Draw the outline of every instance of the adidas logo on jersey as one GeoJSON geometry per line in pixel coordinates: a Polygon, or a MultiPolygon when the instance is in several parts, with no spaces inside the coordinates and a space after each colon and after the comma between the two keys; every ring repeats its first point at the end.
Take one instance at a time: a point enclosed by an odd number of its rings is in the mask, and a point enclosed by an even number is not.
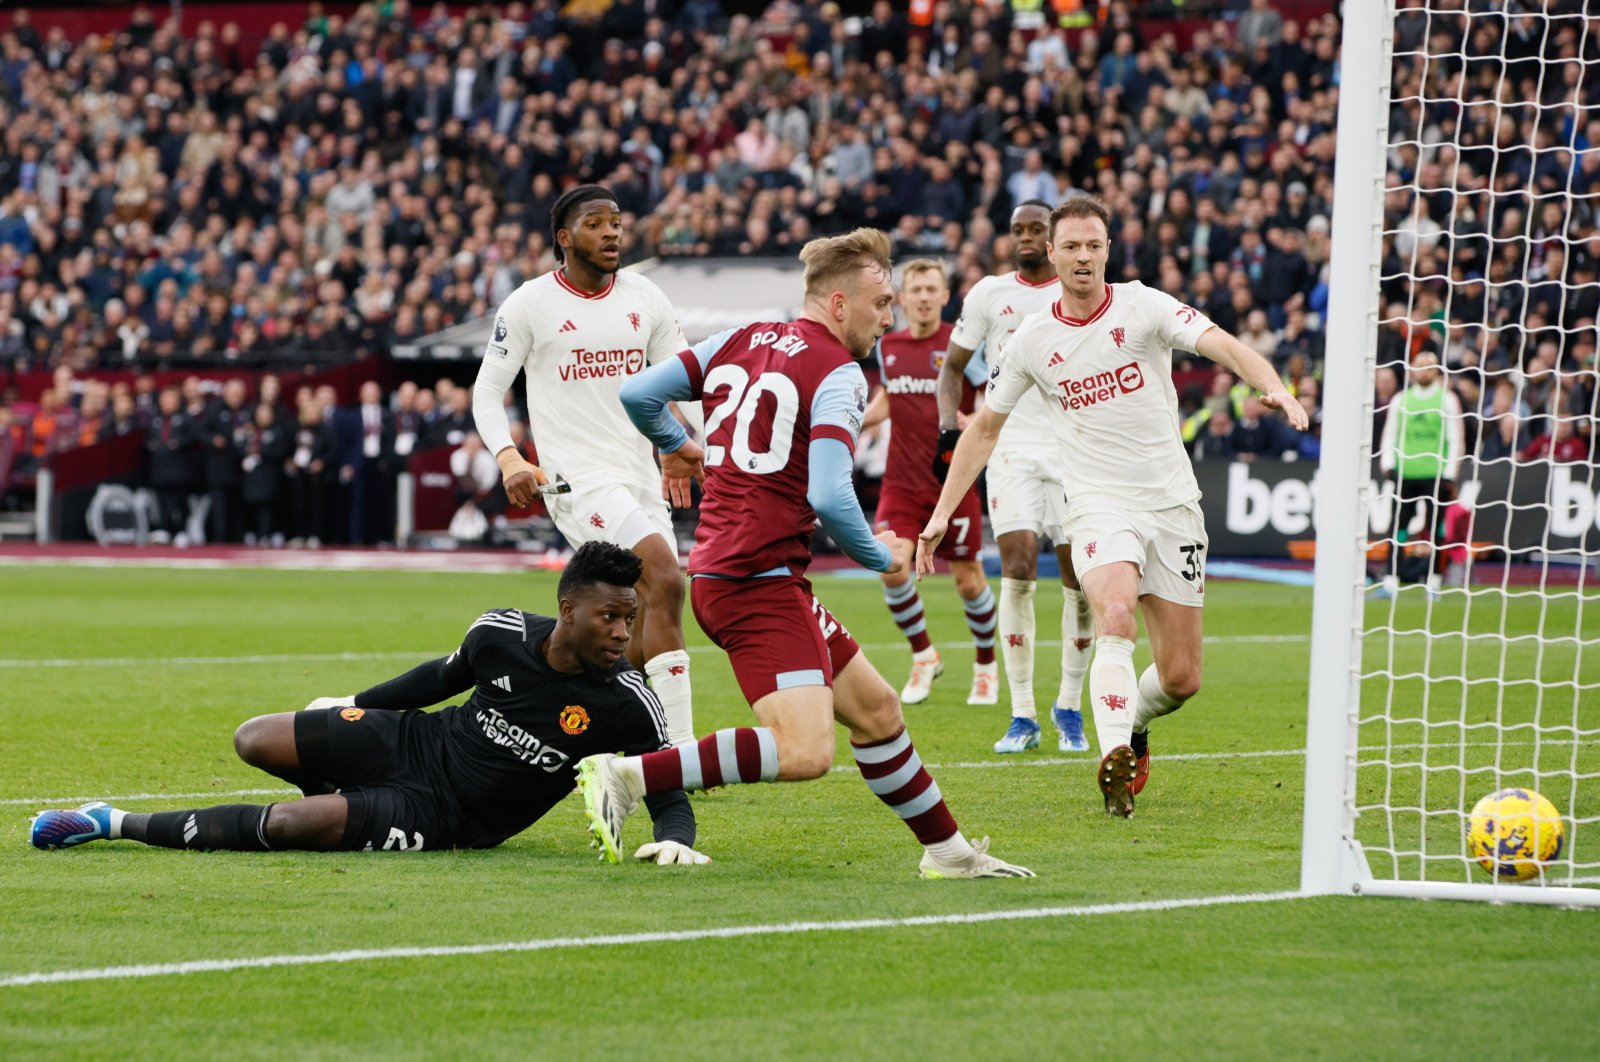
{"type": "Polygon", "coordinates": [[[558,333],[564,333],[576,331],[576,327],[572,321],[568,318],[558,330],[558,333]]]}
{"type": "Polygon", "coordinates": [[[1016,311],[1008,304],[1004,309],[1000,311],[999,316],[1012,315],[1016,311]]]}
{"type": "Polygon", "coordinates": [[[493,680],[492,685],[507,692],[511,692],[510,676],[507,675],[493,680]]]}
{"type": "Polygon", "coordinates": [[[1048,362],[1048,366],[1055,366],[1063,363],[1065,361],[1058,352],[1053,352],[1048,362]]]}

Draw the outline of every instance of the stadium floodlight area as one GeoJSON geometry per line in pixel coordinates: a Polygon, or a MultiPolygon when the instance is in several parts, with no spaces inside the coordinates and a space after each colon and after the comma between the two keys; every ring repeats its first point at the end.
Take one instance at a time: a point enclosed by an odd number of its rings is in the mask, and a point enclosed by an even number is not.
{"type": "Polygon", "coordinates": [[[1588,144],[1585,126],[1600,96],[1599,25],[1578,2],[1348,0],[1344,15],[1313,618],[1302,880],[1304,892],[1600,906],[1600,673],[1600,478],[1591,459],[1561,464],[1550,452],[1517,454],[1531,431],[1568,432],[1595,413],[1594,362],[1563,372],[1561,355],[1593,350],[1597,200],[1585,178],[1600,161],[1600,143],[1588,144]],[[1442,466],[1425,486],[1440,496],[1444,534],[1430,537],[1426,508],[1401,527],[1393,478],[1380,472],[1377,427],[1398,408],[1374,383],[1392,371],[1404,388],[1407,362],[1424,350],[1437,352],[1447,385],[1467,394],[1460,415],[1446,411],[1446,435],[1461,428],[1465,454],[1452,484],[1442,466]],[[1474,803],[1499,789],[1533,790],[1549,799],[1564,837],[1560,852],[1518,881],[1486,871],[1467,844],[1474,803]],[[1512,406],[1509,425],[1491,403],[1497,388],[1512,406]],[[1475,394],[1488,410],[1474,418],[1475,394]]]}

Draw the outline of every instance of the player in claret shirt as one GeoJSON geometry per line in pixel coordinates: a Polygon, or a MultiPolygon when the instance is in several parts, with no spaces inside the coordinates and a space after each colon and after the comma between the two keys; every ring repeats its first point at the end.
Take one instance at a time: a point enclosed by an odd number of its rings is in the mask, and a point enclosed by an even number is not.
{"type": "Polygon", "coordinates": [[[705,485],[696,544],[690,556],[691,600],[697,619],[712,641],[728,653],[736,677],[761,726],[724,729],[700,740],[634,759],[600,755],[580,768],[591,828],[614,861],[623,824],[642,796],[722,784],[806,780],[826,774],[834,758],[834,720],[848,728],[853,756],[870,789],[906,822],[925,849],[919,869],[924,877],[1027,877],[1031,872],[996,859],[965,839],[907,735],[898,699],[842,624],[817,600],[806,578],[812,527],[819,522],[853,561],[890,576],[908,569],[911,545],[887,530],[874,537],[852,488],[852,455],[868,395],[859,365],[891,322],[893,298],[888,237],[876,229],[859,229],[849,234],[810,241],[804,248],[805,306],[797,321],[755,324],[711,337],[677,360],[653,368],[623,388],[622,400],[633,420],[661,451],[663,473],[681,488],[703,471],[705,485]],[[668,401],[704,400],[705,450],[693,443],[667,409],[668,401]]]}
{"type": "MultiPolygon", "coordinates": [[[[908,319],[908,329],[886,334],[878,345],[883,385],[870,403],[863,423],[868,427],[887,419],[890,423],[889,453],[875,521],[877,531],[890,530],[907,541],[919,534],[937,503],[941,485],[933,470],[939,413],[935,391],[953,327],[940,321],[940,311],[950,297],[944,266],[935,259],[916,259],[903,266],[900,297],[908,319]]],[[[977,651],[967,704],[992,705],[998,702],[998,678],[995,653],[996,604],[978,559],[982,548],[982,507],[975,488],[967,492],[951,519],[952,532],[941,544],[937,555],[948,560],[977,651]]],[[[923,663],[933,662],[935,676],[943,666],[927,631],[923,606],[910,572],[881,575],[885,599],[895,621],[911,643],[914,673],[900,693],[903,704],[916,704],[928,699],[932,677],[923,663]]],[[[973,363],[974,380],[964,380],[960,411],[963,419],[973,411],[976,384],[983,384],[982,369],[973,363]]]]}
{"type": "Polygon", "coordinates": [[[473,410],[479,434],[501,467],[505,488],[513,505],[530,505],[540,488],[563,479],[571,492],[547,495],[546,504],[561,534],[575,547],[590,541],[607,541],[636,552],[645,563],[638,589],[640,613],[631,652],[665,706],[672,740],[689,740],[693,735],[689,664],[682,631],[683,581],[670,514],[661,494],[661,478],[648,443],[632,428],[617,399],[622,383],[652,364],[676,357],[688,348],[668,300],[656,285],[640,274],[620,271],[623,217],[612,193],[598,185],[583,185],[564,193],[552,208],[552,247],[562,267],[521,285],[499,308],[473,391],[473,410]],[[503,399],[520,372],[526,374],[529,426],[541,465],[530,465],[513,445],[503,399]]]}
{"type": "Polygon", "coordinates": [[[1003,366],[991,370],[987,402],[960,438],[938,507],[918,542],[918,571],[931,571],[932,552],[946,533],[949,517],[991,452],[1007,418],[1025,396],[1042,396],[1061,438],[1060,460],[1069,500],[1065,526],[1075,567],[1094,616],[1097,639],[1088,683],[1102,757],[1098,778],[1108,812],[1129,817],[1149,775],[1148,725],[1194,696],[1200,686],[1206,537],[1195,478],[1182,442],[1170,361],[1173,348],[1198,352],[1262,392],[1262,404],[1282,410],[1296,429],[1306,428],[1306,414],[1267,361],[1192,308],[1138,282],[1106,284],[1110,215],[1100,200],[1079,196],[1057,207],[1050,215],[1051,254],[1060,279],[1060,296],[1047,313],[1034,315],[1017,330],[1006,346],[1003,366]],[[1142,613],[1155,662],[1139,677],[1133,670],[1132,651],[1142,613]]]}
{"type": "MultiPolygon", "coordinates": [[[[33,822],[30,840],[39,848],[69,847],[95,840],[133,840],[161,847],[207,850],[414,850],[493,847],[529,827],[572,791],[578,761],[599,751],[649,752],[667,746],[662,708],[642,676],[623,656],[637,609],[634,587],[642,565],[636,555],[613,545],[592,542],[579,549],[561,577],[556,618],[497,608],[473,622],[458,650],[353,696],[319,698],[304,710],[256,717],[238,728],[233,743],[242,760],[301,788],[306,798],[267,805],[234,805],[137,815],[96,802],[73,811],[44,811],[33,822]],[[465,703],[430,713],[416,710],[471,690],[465,703]]],[[[704,863],[710,860],[694,849],[696,819],[684,793],[663,792],[648,798],[656,835],[635,857],[660,863],[704,863]]]]}

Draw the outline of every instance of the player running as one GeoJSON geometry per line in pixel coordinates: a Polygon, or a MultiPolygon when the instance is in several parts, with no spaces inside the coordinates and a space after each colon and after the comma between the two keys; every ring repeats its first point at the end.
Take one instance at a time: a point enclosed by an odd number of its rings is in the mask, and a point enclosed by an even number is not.
{"type": "Polygon", "coordinates": [[[684,588],[670,512],[661,495],[661,478],[648,443],[633,430],[616,397],[623,382],[652,364],[675,357],[688,348],[665,294],[643,275],[619,271],[623,220],[611,191],[596,185],[582,185],[562,194],[552,209],[553,249],[563,267],[521,285],[499,308],[474,387],[473,410],[479,434],[500,465],[507,495],[514,506],[530,505],[542,487],[570,491],[546,494],[545,502],[559,530],[573,547],[599,539],[633,550],[645,563],[638,589],[640,610],[632,651],[666,709],[670,736],[674,742],[693,739],[689,662],[682,627],[684,588]],[[519,373],[525,371],[530,428],[541,466],[529,465],[513,444],[503,399],[519,373]]]}
{"type": "MultiPolygon", "coordinates": [[[[950,295],[943,263],[933,259],[916,259],[903,266],[900,299],[907,313],[908,329],[884,335],[878,344],[883,388],[871,399],[863,426],[890,421],[889,453],[875,520],[877,531],[889,530],[908,542],[919,534],[937,502],[941,484],[932,471],[938,416],[935,388],[953,328],[939,317],[950,295]]],[[[955,532],[940,544],[938,555],[948,561],[976,647],[968,705],[996,705],[999,696],[995,648],[996,604],[978,559],[982,544],[982,508],[975,488],[963,497],[950,523],[955,532]]],[[[943,665],[929,635],[916,583],[908,572],[881,575],[886,604],[913,651],[912,676],[900,693],[903,704],[925,702],[943,665]]],[[[975,384],[984,382],[980,368],[970,366],[978,378],[964,382],[960,409],[962,420],[974,410],[975,384]]]]}
{"type": "Polygon", "coordinates": [[[873,537],[852,487],[852,453],[866,405],[866,383],[858,365],[891,322],[892,299],[888,237],[878,230],[860,229],[804,245],[806,301],[799,321],[755,324],[716,335],[675,361],[656,366],[623,387],[622,400],[633,420],[662,452],[663,472],[681,487],[703,472],[705,484],[696,544],[690,556],[691,600],[696,618],[714,643],[727,651],[738,682],[761,725],[721,730],[700,740],[634,759],[601,755],[579,765],[592,830],[615,861],[620,831],[642,795],[728,784],[812,779],[827,773],[834,756],[834,719],[849,729],[853,756],[870,789],[905,821],[925,848],[919,868],[923,877],[1028,877],[1032,872],[987,855],[987,841],[969,845],[908,738],[898,699],[848,632],[816,598],[804,574],[811,560],[810,533],[817,521],[853,560],[879,573],[900,574],[909,566],[911,544],[886,531],[873,537]],[[669,401],[703,398],[706,417],[704,450],[691,441],[666,409],[669,401]]]}
{"type": "MultiPolygon", "coordinates": [[[[560,578],[557,618],[497,608],[474,621],[457,651],[351,697],[319,698],[305,710],[255,717],[239,727],[233,740],[240,759],[302,789],[306,798],[266,805],[234,805],[137,815],[96,802],[73,811],[45,810],[33,822],[30,841],[38,848],[70,847],[96,840],[132,840],[160,847],[205,850],[417,850],[494,847],[534,823],[572,791],[577,761],[600,750],[651,751],[666,746],[663,712],[655,695],[623,656],[636,611],[640,558],[614,545],[590,542],[578,550],[560,578]],[[413,711],[471,689],[467,702],[435,712],[413,711]]],[[[636,858],[663,863],[707,863],[710,859],[695,850],[695,817],[686,796],[663,791],[648,798],[656,838],[636,851],[636,858]]]]}
{"type": "Polygon", "coordinates": [[[955,505],[990,455],[1008,417],[1031,391],[1042,397],[1061,431],[1063,467],[1068,489],[1067,539],[1096,623],[1095,659],[1088,681],[1102,757],[1098,777],[1107,812],[1130,817],[1150,771],[1147,729],[1153,719],[1178,709],[1200,689],[1206,536],[1196,480],[1181,442],[1170,356],[1174,348],[1193,351],[1219,364],[1262,393],[1263,404],[1283,410],[1292,425],[1303,431],[1308,418],[1268,362],[1197,311],[1137,282],[1107,284],[1104,278],[1109,249],[1109,212],[1099,200],[1080,196],[1057,207],[1050,215],[1051,254],[1060,278],[1060,298],[1047,313],[1030,318],[1010,339],[1002,367],[992,370],[987,403],[962,436],[934,516],[918,541],[918,572],[927,572],[955,505]],[[1131,657],[1137,632],[1136,607],[1148,631],[1154,663],[1136,678],[1131,657]]]}
{"type": "MultiPolygon", "coordinates": [[[[1001,436],[986,473],[991,528],[1000,551],[1002,575],[998,624],[999,642],[1010,692],[1012,717],[1005,734],[993,745],[996,753],[1018,753],[1037,746],[1040,740],[1033,689],[1037,563],[1040,536],[1047,533],[1054,541],[1064,589],[1061,680],[1052,713],[1062,752],[1088,751],[1080,705],[1084,678],[1089,666],[1091,622],[1062,529],[1066,506],[1061,469],[1047,457],[1058,447],[1045,404],[1035,395],[1025,395],[1001,436]]],[[[958,410],[964,387],[963,376],[976,350],[982,347],[991,372],[1003,363],[1003,348],[1026,317],[1047,310],[1061,290],[1048,249],[1049,204],[1034,200],[1021,204],[1013,211],[1010,228],[1017,270],[981,280],[967,296],[940,373],[938,389],[939,427],[935,472],[942,483],[948,470],[950,454],[959,439],[958,410]]],[[[924,678],[930,682],[939,669],[936,660],[926,667],[924,678]]]]}

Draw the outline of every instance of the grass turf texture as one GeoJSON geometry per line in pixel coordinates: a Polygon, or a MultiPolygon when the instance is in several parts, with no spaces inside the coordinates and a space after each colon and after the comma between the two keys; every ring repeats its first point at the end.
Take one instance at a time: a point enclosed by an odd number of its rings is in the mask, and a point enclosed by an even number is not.
{"type": "MultiPolygon", "coordinates": [[[[1591,982],[1600,929],[1595,912],[1330,898],[1216,908],[293,967],[0,989],[0,1054],[16,1057],[583,1056],[637,1053],[668,1057],[939,1056],[959,1051],[1020,1058],[1084,1054],[1120,1040],[1140,1053],[1245,1057],[1436,1057],[1460,1055],[1497,1040],[1475,1017],[1489,1000],[1538,998],[1537,1015],[1515,1017],[1523,1047],[1548,1057],[1586,1055],[1600,1035],[1591,982]]],[[[495,942],[812,920],[887,918],[1291,890],[1298,885],[1301,758],[1303,740],[1310,591],[1215,582],[1209,589],[1206,690],[1153,733],[1154,775],[1131,823],[1104,817],[1089,754],[1064,759],[1051,746],[1016,758],[992,755],[1007,709],[965,707],[967,650],[946,648],[947,672],[928,703],[908,710],[913,735],[968,835],[993,834],[997,853],[1037,870],[1035,881],[917,882],[915,842],[848,769],[806,786],[734,787],[696,800],[709,868],[608,867],[592,862],[576,797],[500,850],[409,855],[180,853],[119,843],[45,854],[25,845],[30,804],[0,804],[0,975],[200,959],[495,942]],[[1162,760],[1175,754],[1222,754],[1214,759],[1162,760]]],[[[126,801],[133,811],[276,799],[223,793],[279,785],[235,760],[228,737],[242,718],[361,688],[449,650],[485,607],[549,608],[555,577],[15,568],[0,571],[0,656],[7,660],[162,659],[160,664],[0,666],[0,799],[209,792],[217,797],[126,801]],[[236,663],[173,658],[295,657],[236,663]]],[[[895,684],[910,661],[872,581],[821,578],[818,591],[865,644],[895,684]]],[[[701,731],[750,721],[721,653],[694,652],[697,724],[701,731]]],[[[961,642],[965,628],[947,579],[923,585],[932,632],[943,642],[961,642]]],[[[1041,646],[1037,689],[1046,704],[1057,673],[1057,650],[1041,646]]],[[[1041,637],[1051,636],[1059,604],[1041,587],[1041,637]]],[[[1593,743],[1578,748],[1580,769],[1600,768],[1593,743]]],[[[623,841],[630,852],[647,831],[636,821],[623,841]]]]}

